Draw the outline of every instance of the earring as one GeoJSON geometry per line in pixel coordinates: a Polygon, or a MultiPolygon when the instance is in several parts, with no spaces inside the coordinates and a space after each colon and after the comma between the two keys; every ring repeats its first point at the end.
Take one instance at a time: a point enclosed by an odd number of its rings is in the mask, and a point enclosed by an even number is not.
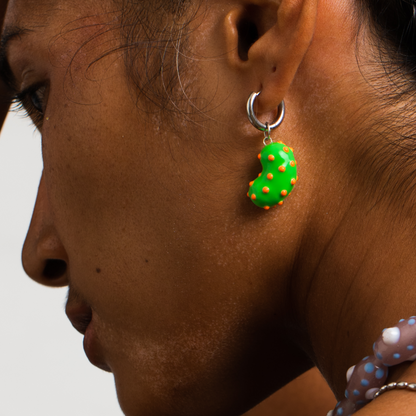
{"type": "Polygon", "coordinates": [[[255,93],[253,92],[250,96],[247,103],[247,112],[249,120],[253,126],[259,130],[264,132],[264,147],[258,156],[262,166],[263,170],[254,181],[250,182],[250,187],[247,195],[252,201],[256,205],[267,210],[275,206],[283,204],[283,200],[292,192],[294,185],[298,182],[297,169],[297,163],[294,157],[293,149],[289,147],[280,141],[274,144],[270,135],[271,131],[280,125],[284,118],[285,112],[285,105],[283,100],[279,105],[276,119],[271,123],[262,124],[254,114],[254,102],[261,92],[255,93]]]}

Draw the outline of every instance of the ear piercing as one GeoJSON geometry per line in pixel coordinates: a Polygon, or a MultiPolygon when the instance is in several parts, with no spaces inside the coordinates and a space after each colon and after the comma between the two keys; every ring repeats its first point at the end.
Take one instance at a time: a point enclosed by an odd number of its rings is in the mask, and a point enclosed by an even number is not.
{"type": "Polygon", "coordinates": [[[281,141],[274,143],[270,135],[271,131],[276,128],[282,123],[285,113],[285,105],[283,100],[279,105],[276,118],[270,125],[267,121],[265,124],[259,121],[254,112],[254,102],[260,93],[251,93],[247,103],[247,112],[249,120],[253,126],[259,130],[264,132],[264,147],[258,156],[263,168],[257,179],[249,183],[250,187],[247,195],[252,201],[256,205],[267,210],[278,205],[282,205],[285,198],[290,195],[294,187],[298,180],[297,171],[297,163],[294,156],[292,148],[286,145],[281,141]]]}

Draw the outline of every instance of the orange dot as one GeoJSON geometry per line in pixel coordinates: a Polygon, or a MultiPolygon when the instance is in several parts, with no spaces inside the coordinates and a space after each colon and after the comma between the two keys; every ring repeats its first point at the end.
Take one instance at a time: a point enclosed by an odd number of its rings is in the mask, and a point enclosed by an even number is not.
{"type": "Polygon", "coordinates": [[[292,179],[291,181],[291,185],[295,185],[296,183],[296,179],[292,179]]]}
{"type": "Polygon", "coordinates": [[[268,191],[270,191],[268,187],[263,187],[262,191],[264,192],[262,193],[266,193],[266,194],[270,192],[268,191]]]}
{"type": "Polygon", "coordinates": [[[251,181],[249,184],[249,186],[252,186],[254,182],[255,181],[251,181]]]}
{"type": "Polygon", "coordinates": [[[290,148],[292,151],[293,153],[294,150],[291,146],[290,148]]]}
{"type": "Polygon", "coordinates": [[[294,161],[291,161],[290,164],[291,167],[295,167],[295,165],[296,165],[294,161]]]}
{"type": "Polygon", "coordinates": [[[247,197],[250,197],[249,194],[250,193],[247,193],[247,197]]]}
{"type": "Polygon", "coordinates": [[[298,181],[299,176],[297,176],[296,179],[298,181]]]}
{"type": "Polygon", "coordinates": [[[295,161],[295,165],[297,165],[297,161],[295,161]]]}
{"type": "Polygon", "coordinates": [[[256,195],[254,194],[252,194],[251,197],[252,200],[256,200],[256,195]]]}
{"type": "Polygon", "coordinates": [[[286,170],[286,168],[284,166],[280,166],[279,169],[280,172],[285,172],[286,170]]]}
{"type": "Polygon", "coordinates": [[[268,179],[271,180],[273,179],[273,174],[269,173],[267,176],[268,179]]]}
{"type": "Polygon", "coordinates": [[[274,155],[269,155],[268,157],[269,161],[274,161],[275,159],[274,155]]]}
{"type": "Polygon", "coordinates": [[[287,195],[287,191],[286,190],[282,190],[281,193],[282,196],[286,196],[287,195]]]}
{"type": "Polygon", "coordinates": [[[283,201],[281,201],[277,204],[279,205],[283,205],[283,201]]]}
{"type": "Polygon", "coordinates": [[[283,144],[283,142],[281,141],[279,141],[276,143],[283,144]]]}
{"type": "Polygon", "coordinates": [[[291,194],[290,192],[288,196],[292,195],[291,194]]]}
{"type": "Polygon", "coordinates": [[[269,206],[265,206],[264,208],[265,210],[269,210],[271,208],[269,206]]]}
{"type": "Polygon", "coordinates": [[[285,146],[284,148],[283,146],[283,150],[285,153],[289,153],[289,148],[285,146]]]}
{"type": "Polygon", "coordinates": [[[258,159],[261,159],[261,154],[258,154],[258,159]]]}
{"type": "Polygon", "coordinates": [[[261,173],[259,173],[258,176],[259,178],[261,175],[261,173]]]}

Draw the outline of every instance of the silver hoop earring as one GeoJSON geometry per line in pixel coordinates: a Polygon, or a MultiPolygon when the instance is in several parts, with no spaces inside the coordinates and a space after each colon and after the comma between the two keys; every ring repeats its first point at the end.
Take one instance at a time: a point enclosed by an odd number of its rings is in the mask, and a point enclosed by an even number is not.
{"type": "Polygon", "coordinates": [[[246,107],[248,118],[251,124],[257,129],[264,132],[264,147],[258,155],[258,158],[262,164],[263,170],[254,181],[250,182],[250,187],[247,195],[252,201],[256,205],[267,210],[273,207],[283,204],[283,200],[292,192],[294,185],[298,182],[297,169],[297,163],[294,156],[292,148],[287,146],[281,141],[274,143],[270,135],[271,131],[279,126],[283,121],[285,114],[285,105],[283,100],[279,105],[276,118],[269,124],[267,121],[265,124],[259,121],[254,112],[254,102],[261,92],[257,93],[253,92],[248,99],[246,107]]]}
{"type": "Polygon", "coordinates": [[[275,120],[273,120],[271,124],[267,123],[265,124],[259,121],[256,116],[254,112],[254,103],[256,98],[260,95],[261,91],[257,93],[253,92],[250,96],[247,102],[247,112],[249,120],[254,127],[263,132],[267,131],[269,132],[274,129],[278,127],[282,122],[284,118],[285,114],[285,105],[283,100],[278,107],[278,111],[275,120]]]}

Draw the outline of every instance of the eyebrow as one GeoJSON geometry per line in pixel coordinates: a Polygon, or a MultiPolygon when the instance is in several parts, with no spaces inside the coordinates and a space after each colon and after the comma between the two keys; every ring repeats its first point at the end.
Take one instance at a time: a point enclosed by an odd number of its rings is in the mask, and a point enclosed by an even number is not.
{"type": "Polygon", "coordinates": [[[11,90],[15,91],[17,90],[16,79],[12,71],[11,70],[7,56],[9,44],[14,40],[20,40],[22,36],[26,35],[28,33],[32,30],[16,26],[9,26],[4,29],[0,42],[0,77],[3,81],[11,90]]]}

